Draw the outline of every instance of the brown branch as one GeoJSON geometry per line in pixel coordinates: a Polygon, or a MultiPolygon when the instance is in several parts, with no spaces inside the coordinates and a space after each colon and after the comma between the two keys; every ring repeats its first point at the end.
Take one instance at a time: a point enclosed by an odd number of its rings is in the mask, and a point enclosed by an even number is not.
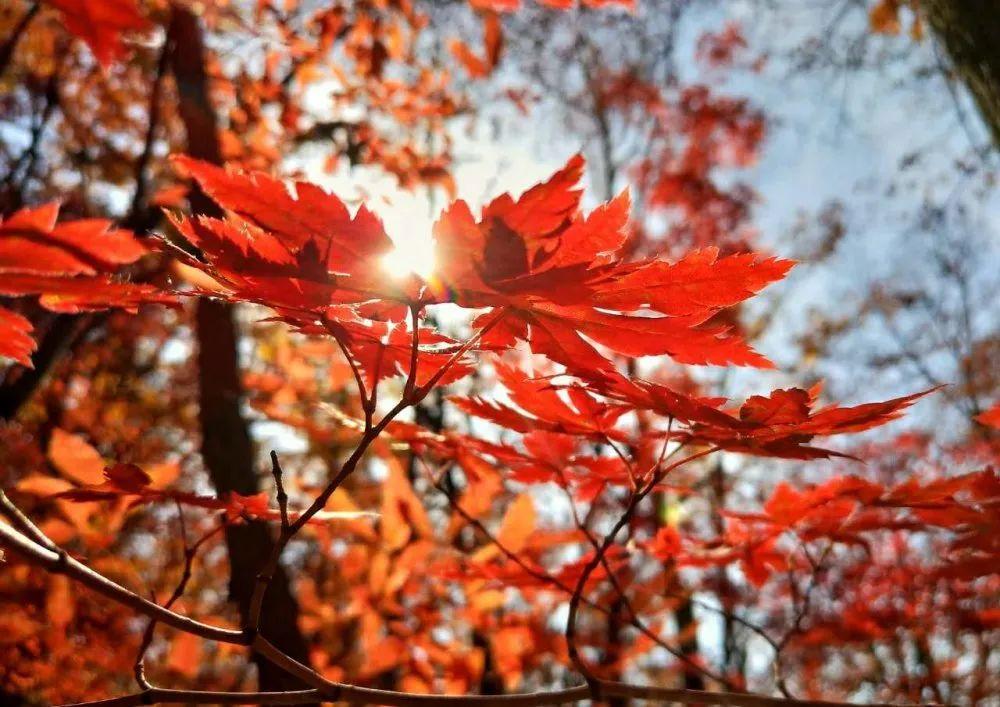
{"type": "MultiPolygon", "coordinates": [[[[731,690],[735,688],[729,679],[700,665],[682,650],[668,644],[646,625],[615,574],[595,535],[591,532],[585,520],[580,518],[568,486],[568,481],[564,473],[560,470],[561,486],[569,503],[574,523],[580,532],[585,536],[595,552],[599,554],[601,565],[607,574],[609,580],[623,607],[629,614],[628,622],[641,633],[686,665],[688,669],[695,671],[713,680],[731,690]]],[[[662,452],[654,468],[662,463],[663,456],[662,452]]],[[[610,620],[615,612],[608,609],[607,614],[610,620]]],[[[631,467],[630,463],[622,456],[623,461],[631,467]]],[[[636,479],[635,475],[630,472],[630,479],[636,479]]]]}
{"type": "Polygon", "coordinates": [[[5,211],[12,211],[22,206],[24,202],[24,191],[38,161],[44,136],[49,123],[60,101],[59,88],[61,68],[54,71],[47,79],[42,97],[42,108],[37,120],[32,128],[29,144],[10,168],[4,179],[2,191],[11,195],[1,207],[5,211]]]}
{"type": "Polygon", "coordinates": [[[273,449],[270,453],[270,457],[272,464],[272,474],[276,488],[276,500],[279,506],[281,522],[281,526],[283,530],[289,528],[288,507],[288,496],[283,483],[283,472],[276,453],[273,449]]]}
{"type": "MultiPolygon", "coordinates": [[[[182,505],[177,502],[178,520],[181,538],[184,545],[183,552],[183,568],[181,577],[167,602],[162,606],[169,610],[184,593],[192,575],[194,561],[200,548],[212,537],[225,528],[225,524],[221,523],[217,526],[203,535],[193,544],[189,546],[182,505]]],[[[157,618],[151,618],[144,631],[133,669],[135,679],[140,688],[147,691],[154,688],[148,681],[145,674],[145,655],[153,639],[157,622],[157,618]]]]}
{"type": "Polygon", "coordinates": [[[208,639],[231,644],[244,645],[248,643],[242,632],[213,626],[176,613],[144,598],[98,573],[71,557],[64,551],[54,551],[34,542],[10,526],[0,524],[0,545],[29,562],[42,567],[52,573],[65,575],[104,596],[135,611],[146,615],[172,627],[208,639]]]}
{"type": "Polygon", "coordinates": [[[59,548],[8,498],[4,492],[0,489],[0,513],[19,531],[35,543],[52,552],[59,552],[59,548]]]}
{"type": "MultiPolygon", "coordinates": [[[[180,630],[212,640],[248,646],[286,672],[313,686],[312,690],[249,693],[190,691],[153,688],[131,695],[83,704],[111,707],[163,703],[198,704],[290,704],[320,698],[352,704],[376,703],[396,707],[419,707],[434,705],[451,705],[455,707],[539,707],[583,700],[598,694],[606,696],[694,704],[730,705],[734,707],[843,707],[842,702],[804,701],[748,694],[640,686],[591,678],[586,685],[560,690],[514,695],[485,695],[463,696],[422,695],[355,686],[329,681],[313,670],[290,657],[260,635],[248,640],[245,633],[219,628],[193,620],[145,599],[85,566],[61,551],[53,551],[27,538],[11,526],[0,524],[0,545],[53,573],[63,574],[120,604],[180,630]]],[[[638,503],[672,469],[715,450],[709,449],[681,460],[663,469],[629,504],[624,522],[620,520],[601,546],[607,548],[638,503]]],[[[573,596],[573,602],[586,601],[578,584],[573,596]]],[[[600,561],[589,564],[591,573],[600,561]]],[[[892,707],[880,704],[869,707],[892,707]]]]}
{"type": "Polygon", "coordinates": [[[156,133],[160,118],[160,104],[163,82],[168,70],[174,43],[169,35],[164,41],[157,63],[155,76],[151,87],[147,112],[148,119],[142,151],[136,162],[134,170],[136,184],[128,215],[123,222],[126,228],[142,234],[155,226],[156,212],[146,208],[149,183],[147,176],[148,167],[152,159],[156,133]]]}
{"type": "Polygon", "coordinates": [[[409,369],[402,396],[404,400],[412,397],[416,384],[419,361],[419,322],[420,308],[411,304],[410,309],[413,330],[412,334],[411,353],[409,369]]]}
{"type": "Polygon", "coordinates": [[[350,367],[355,380],[365,417],[365,429],[366,433],[372,426],[374,410],[370,406],[365,382],[358,364],[352,356],[348,347],[335,325],[335,321],[329,318],[325,312],[322,319],[324,327],[337,344],[350,367]]]}
{"type": "MultiPolygon", "coordinates": [[[[377,374],[366,410],[365,430],[357,446],[335,475],[307,509],[291,525],[283,524],[282,529],[263,568],[257,575],[252,592],[243,634],[256,650],[283,669],[312,685],[322,687],[326,682],[314,671],[275,649],[258,634],[263,605],[263,599],[274,573],[279,567],[281,554],[288,543],[314,516],[324,508],[329,499],[347,477],[354,472],[370,446],[398,414],[421,401],[454,363],[478,342],[483,335],[503,318],[505,310],[500,310],[488,324],[460,346],[438,371],[422,386],[416,385],[419,351],[419,307],[410,305],[414,326],[409,369],[401,398],[374,426],[371,421],[377,386],[377,374]]],[[[349,349],[336,335],[333,327],[327,326],[350,361],[349,349]]],[[[363,396],[363,385],[359,370],[354,370],[363,396]]]]}
{"type": "MultiPolygon", "coordinates": [[[[287,521],[287,513],[283,513],[282,530],[263,568],[257,575],[250,601],[250,608],[245,634],[254,639],[258,632],[264,595],[277,568],[284,548],[309,520],[324,508],[330,497],[349,475],[354,472],[369,447],[393,419],[406,408],[418,402],[429,391],[430,386],[416,389],[417,364],[419,351],[418,322],[419,308],[411,307],[415,327],[412,344],[410,367],[404,387],[404,394],[394,407],[376,424],[372,424],[378,376],[376,371],[371,398],[366,400],[363,379],[346,345],[336,334],[336,329],[327,323],[327,328],[351,363],[365,408],[365,430],[357,446],[333,478],[305,511],[291,525],[287,521]]],[[[276,455],[272,452],[273,473],[281,493],[280,469],[277,465],[276,455]]],[[[446,363],[442,371],[459,359],[456,355],[446,363]]],[[[470,347],[482,332],[467,343],[470,347]]]]}
{"type": "MultiPolygon", "coordinates": [[[[590,698],[590,689],[586,685],[552,691],[505,695],[471,695],[467,696],[414,694],[334,683],[330,683],[335,689],[337,701],[352,704],[377,704],[396,707],[540,707],[578,702],[590,698]]],[[[632,698],[662,703],[725,705],[732,707],[847,707],[845,703],[794,700],[742,693],[715,692],[634,685],[620,682],[597,680],[601,694],[610,697],[632,698]]],[[[74,704],[66,707],[130,707],[136,705],[164,703],[187,704],[286,704],[331,697],[329,691],[319,689],[282,692],[260,692],[248,693],[171,690],[156,688],[140,693],[106,700],[74,704]]],[[[898,707],[887,703],[873,703],[866,707],[898,707]]]]}
{"type": "Polygon", "coordinates": [[[600,682],[592,674],[583,661],[575,642],[575,630],[576,619],[587,581],[603,560],[604,556],[613,543],[619,532],[629,523],[639,504],[661,481],[665,476],[678,467],[717,451],[716,447],[712,447],[684,458],[665,467],[657,473],[651,473],[652,478],[640,492],[633,494],[625,511],[605,537],[599,548],[585,566],[578,580],[571,597],[565,635],[567,640],[569,656],[574,666],[586,679],[592,695],[596,698],[602,694],[600,682]]]}
{"type": "Polygon", "coordinates": [[[279,536],[265,565],[257,574],[254,579],[254,587],[251,594],[246,624],[245,628],[249,636],[254,637],[259,631],[264,599],[268,588],[279,566],[280,557],[282,550],[292,534],[287,507],[288,497],[284,487],[282,477],[283,473],[276,453],[273,449],[270,454],[272,465],[272,475],[275,482],[277,499],[281,520],[281,530],[279,536]]]}
{"type": "Polygon", "coordinates": [[[317,690],[304,690],[281,692],[231,692],[175,690],[160,688],[150,688],[141,692],[115,698],[71,704],[64,707],[128,707],[163,703],[190,704],[253,704],[270,705],[297,704],[317,700],[322,694],[317,690]]]}
{"type": "MultiPolygon", "coordinates": [[[[467,513],[439,479],[431,473],[426,463],[421,457],[417,456],[417,460],[422,464],[432,485],[444,495],[450,507],[492,544],[506,557],[517,565],[530,576],[561,591],[570,596],[574,595],[574,588],[549,573],[526,562],[516,553],[511,550],[477,519],[467,513]]],[[[695,670],[699,670],[708,677],[732,690],[730,682],[723,677],[705,669],[659,636],[644,623],[628,599],[616,578],[612,580],[617,593],[624,601],[629,612],[628,623],[654,643],[695,670]]],[[[607,616],[612,615],[612,609],[602,605],[582,595],[581,602],[587,607],[607,616]]],[[[590,539],[596,550],[599,546],[586,528],[586,523],[577,516],[575,505],[571,505],[576,524],[590,539]]],[[[602,562],[610,577],[612,571],[604,558],[602,562]]]]}
{"type": "MultiPolygon", "coordinates": [[[[393,419],[407,407],[417,402],[427,392],[421,388],[421,396],[414,396],[419,350],[419,339],[417,326],[419,319],[419,308],[411,306],[414,324],[414,332],[411,347],[410,365],[402,397],[392,409],[376,424],[372,425],[372,417],[375,407],[378,384],[378,371],[375,372],[370,399],[365,400],[363,377],[355,364],[345,343],[337,336],[335,328],[327,324],[327,328],[351,363],[364,404],[365,416],[365,430],[358,445],[333,478],[311,504],[293,523],[289,524],[287,514],[287,495],[283,505],[280,497],[284,492],[281,480],[281,470],[275,452],[271,453],[272,471],[278,490],[282,516],[281,531],[263,568],[257,573],[250,599],[248,615],[245,624],[245,635],[252,640],[259,638],[258,634],[262,612],[264,597],[272,579],[279,566],[281,554],[288,543],[325,505],[334,492],[357,467],[369,447],[393,419]]],[[[453,358],[444,365],[446,369],[457,358],[453,358]]],[[[313,672],[303,666],[308,673],[313,672]]]]}
{"type": "Polygon", "coordinates": [[[31,21],[37,14],[40,8],[39,3],[35,3],[30,8],[22,17],[13,29],[10,36],[0,47],[0,76],[4,73],[12,57],[16,47],[31,21]]]}

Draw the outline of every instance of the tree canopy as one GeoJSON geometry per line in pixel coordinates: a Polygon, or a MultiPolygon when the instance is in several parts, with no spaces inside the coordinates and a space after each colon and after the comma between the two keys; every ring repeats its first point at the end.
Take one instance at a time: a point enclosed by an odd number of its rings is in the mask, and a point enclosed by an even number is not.
{"type": "Polygon", "coordinates": [[[736,0],[703,8],[684,0],[318,1],[48,0],[10,3],[0,13],[0,550],[0,701],[4,704],[268,704],[505,705],[681,703],[768,707],[847,704],[994,704],[1000,694],[1000,394],[995,231],[976,225],[995,215],[996,81],[981,34],[996,16],[972,3],[954,18],[931,1],[846,3],[822,37],[785,49],[759,16],[729,17],[736,0]],[[780,99],[755,89],[770,62],[792,67],[788,82],[832,65],[865,81],[880,79],[862,47],[882,47],[876,66],[906,82],[946,81],[963,143],[952,160],[916,148],[878,189],[917,223],[880,279],[866,279],[859,262],[877,261],[878,245],[863,238],[835,269],[853,230],[885,228],[862,194],[844,194],[778,236],[756,220],[768,177],[757,165],[774,143],[780,99]],[[838,66],[835,46],[847,34],[854,63],[838,66]],[[942,202],[926,188],[942,172],[950,189],[942,202]],[[513,132],[537,139],[519,158],[513,132]],[[935,74],[912,67],[933,54],[935,74]]]}

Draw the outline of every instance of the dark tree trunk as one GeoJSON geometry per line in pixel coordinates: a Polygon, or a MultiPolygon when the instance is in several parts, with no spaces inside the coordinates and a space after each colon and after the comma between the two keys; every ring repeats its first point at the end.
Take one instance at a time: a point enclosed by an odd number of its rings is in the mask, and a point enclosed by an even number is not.
{"type": "MultiPolygon", "coordinates": [[[[249,495],[260,491],[251,439],[241,411],[242,396],[237,351],[237,335],[230,306],[205,299],[199,303],[196,318],[196,334],[199,346],[200,418],[202,433],[202,455],[213,483],[220,494],[233,492],[249,495]]],[[[178,88],[180,114],[187,132],[187,150],[192,156],[221,165],[215,117],[208,95],[202,32],[197,17],[181,7],[175,7],[168,33],[170,68],[178,88]]],[[[100,315],[48,315],[48,325],[43,327],[33,369],[18,369],[0,383],[0,419],[11,419],[22,409],[63,354],[92,327],[100,315]]],[[[239,608],[241,617],[246,615],[254,582],[262,561],[269,555],[274,542],[267,524],[249,523],[227,529],[226,538],[231,567],[230,596],[239,608]]],[[[298,609],[287,574],[279,567],[265,598],[260,632],[292,658],[308,665],[308,646],[298,627],[298,609]]],[[[256,654],[260,690],[274,691],[300,688],[304,685],[256,654]]],[[[191,195],[192,211],[204,214],[218,213],[214,204],[201,193],[191,195]]],[[[137,215],[143,217],[126,225],[143,230],[150,218],[148,209],[137,215]]]]}
{"type": "MultiPolygon", "coordinates": [[[[203,459],[217,492],[250,495],[260,491],[252,441],[241,409],[242,393],[238,355],[238,336],[231,305],[202,298],[198,303],[196,315],[196,336],[198,343],[201,445],[203,459]]],[[[178,107],[187,132],[187,152],[194,157],[218,164],[222,163],[217,137],[215,115],[209,100],[201,29],[197,18],[187,10],[175,7],[168,35],[172,43],[171,64],[180,100],[178,107]]],[[[275,545],[269,526],[259,521],[227,528],[226,539],[230,562],[230,597],[239,607],[241,618],[246,619],[256,576],[275,545]]],[[[298,627],[299,608],[291,590],[288,576],[280,565],[266,594],[261,615],[260,633],[295,660],[308,665],[308,646],[298,627]]],[[[303,687],[299,681],[273,665],[262,656],[256,654],[252,657],[258,668],[259,688],[264,691],[279,691],[303,687]]],[[[197,191],[191,195],[192,212],[219,216],[219,209],[203,194],[197,191]]]]}
{"type": "Polygon", "coordinates": [[[7,420],[14,419],[23,407],[43,384],[49,373],[62,357],[64,353],[83,337],[96,318],[94,315],[79,315],[43,313],[40,317],[32,317],[39,340],[39,347],[32,357],[34,368],[12,366],[0,385],[0,419],[7,420]]]}
{"type": "MultiPolygon", "coordinates": [[[[695,634],[695,624],[694,607],[691,598],[687,596],[675,613],[679,634],[691,634],[679,645],[682,654],[694,660],[699,658],[699,648],[697,638],[695,634]]],[[[692,690],[704,690],[706,687],[703,675],[689,666],[685,666],[684,673],[684,688],[692,690]]]]}
{"type": "MultiPolygon", "coordinates": [[[[622,680],[624,676],[620,672],[619,668],[622,652],[623,629],[625,628],[625,616],[626,608],[624,599],[620,597],[612,602],[606,628],[606,638],[607,644],[603,657],[604,666],[614,670],[611,674],[613,680],[622,680]]],[[[606,701],[607,707],[628,707],[629,699],[622,697],[614,697],[606,701]]]]}
{"type": "MultiPolygon", "coordinates": [[[[216,490],[221,494],[233,492],[249,496],[260,491],[252,442],[240,408],[242,400],[237,351],[237,334],[231,305],[210,300],[200,300],[197,306],[196,319],[199,374],[201,445],[202,456],[216,490]]],[[[226,540],[230,563],[229,597],[238,605],[241,618],[246,619],[256,577],[264,560],[271,554],[274,540],[267,524],[259,521],[227,527],[226,540]]],[[[308,664],[308,646],[298,627],[299,607],[291,591],[289,578],[280,565],[271,582],[263,604],[260,629],[262,635],[299,662],[308,664]]],[[[276,667],[262,656],[255,654],[260,690],[276,691],[302,688],[301,682],[276,667]]]]}
{"type": "Polygon", "coordinates": [[[1000,7],[996,0],[920,0],[928,24],[947,53],[957,75],[965,84],[976,101],[980,114],[990,130],[995,146],[1000,149],[1000,7]]]}

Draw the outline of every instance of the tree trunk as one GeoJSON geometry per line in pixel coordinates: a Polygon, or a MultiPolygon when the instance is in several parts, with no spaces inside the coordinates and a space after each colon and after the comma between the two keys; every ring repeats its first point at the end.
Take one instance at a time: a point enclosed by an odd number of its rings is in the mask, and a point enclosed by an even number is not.
{"type": "MultiPolygon", "coordinates": [[[[198,344],[201,444],[203,460],[217,492],[250,495],[260,491],[252,441],[241,409],[242,393],[238,355],[238,338],[232,306],[203,298],[198,302],[196,316],[196,336],[198,344]]],[[[179,94],[179,111],[187,133],[187,151],[193,157],[222,165],[217,135],[215,114],[209,100],[201,29],[197,18],[186,9],[175,5],[168,38],[172,42],[171,63],[179,94]]],[[[230,562],[230,597],[239,607],[241,617],[245,622],[256,577],[275,543],[267,523],[249,522],[227,528],[226,539],[230,562]]],[[[287,655],[308,665],[308,646],[298,627],[299,608],[291,590],[288,576],[280,565],[271,582],[263,603],[260,632],[287,655]]],[[[280,691],[304,687],[300,681],[277,668],[262,656],[254,654],[253,658],[258,670],[260,691],[280,691]]],[[[218,207],[197,189],[191,196],[192,212],[220,216],[218,207]]]]}
{"type": "Polygon", "coordinates": [[[920,0],[928,24],[947,53],[956,73],[965,84],[976,101],[980,114],[990,130],[995,146],[1000,149],[1000,7],[996,0],[920,0]]]}
{"type": "MultiPolygon", "coordinates": [[[[200,407],[199,419],[202,435],[201,452],[212,481],[219,494],[234,493],[251,495],[260,491],[252,443],[241,409],[242,393],[240,384],[237,345],[238,339],[231,305],[205,299],[198,302],[196,316],[198,351],[200,407]]],[[[246,620],[256,576],[273,548],[274,540],[267,523],[255,521],[226,527],[226,540],[230,563],[229,596],[239,607],[241,619],[246,620]]],[[[280,564],[266,594],[261,615],[260,633],[290,656],[302,663],[308,663],[308,646],[298,627],[298,605],[291,591],[289,578],[280,564]]],[[[254,661],[258,668],[259,686],[262,691],[278,691],[302,688],[302,683],[274,665],[262,656],[254,654],[254,661]]]]}
{"type": "Polygon", "coordinates": [[[50,372],[74,344],[83,337],[98,317],[94,315],[51,314],[42,312],[40,316],[32,317],[39,343],[38,349],[32,357],[34,367],[11,366],[0,384],[0,420],[13,420],[24,406],[42,386],[50,372]]]}

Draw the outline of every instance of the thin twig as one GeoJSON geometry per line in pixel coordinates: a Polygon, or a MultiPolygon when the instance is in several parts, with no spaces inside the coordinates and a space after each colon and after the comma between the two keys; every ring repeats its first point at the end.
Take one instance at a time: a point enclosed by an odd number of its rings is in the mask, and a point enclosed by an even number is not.
{"type": "Polygon", "coordinates": [[[136,183],[130,208],[124,223],[131,230],[145,230],[147,226],[152,227],[152,223],[146,224],[149,219],[146,203],[149,184],[146,173],[152,159],[157,128],[159,124],[160,104],[163,81],[168,69],[173,43],[169,35],[164,41],[157,63],[156,71],[150,91],[147,113],[148,119],[142,151],[137,159],[134,170],[136,183]]]}
{"type": "MultiPolygon", "coordinates": [[[[179,532],[183,545],[183,567],[182,574],[170,597],[162,607],[169,610],[184,593],[193,573],[193,564],[199,550],[208,540],[224,528],[225,524],[221,523],[200,537],[193,545],[189,545],[188,540],[182,505],[177,502],[179,532]]],[[[144,631],[133,669],[135,679],[140,688],[144,690],[151,690],[155,687],[150,684],[145,674],[145,656],[152,642],[158,621],[155,617],[150,619],[144,631]]]]}
{"type": "MultiPolygon", "coordinates": [[[[283,522],[281,532],[262,570],[258,573],[251,597],[248,619],[244,631],[247,640],[254,640],[258,633],[264,596],[271,580],[276,571],[284,548],[309,520],[324,508],[328,500],[350,474],[354,472],[367,450],[391,421],[407,407],[417,403],[428,390],[416,387],[418,348],[418,338],[415,333],[412,344],[411,363],[404,389],[411,391],[417,390],[419,394],[403,395],[394,407],[376,424],[372,424],[378,375],[376,371],[371,399],[365,400],[365,389],[363,378],[346,345],[337,334],[332,322],[324,320],[326,328],[334,337],[351,364],[365,408],[365,430],[357,446],[336,474],[308,508],[292,523],[283,522]]],[[[419,314],[419,308],[413,308],[415,322],[419,314]]],[[[442,369],[447,369],[456,358],[448,361],[442,369]]],[[[272,451],[272,463],[277,464],[276,457],[272,451]]],[[[280,469],[275,481],[280,478],[280,469]]]]}
{"type": "Polygon", "coordinates": [[[414,305],[410,305],[410,312],[412,323],[412,333],[411,354],[409,367],[409,371],[403,393],[403,398],[408,399],[413,395],[416,384],[419,361],[419,320],[420,308],[414,305]]]}
{"type": "MultiPolygon", "coordinates": [[[[516,553],[511,550],[494,534],[477,519],[468,514],[441,482],[439,473],[437,478],[432,474],[426,462],[418,455],[416,459],[423,467],[432,485],[444,495],[450,506],[458,514],[506,557],[517,565],[530,576],[561,591],[570,596],[574,593],[573,587],[545,571],[526,562],[516,553]]],[[[662,638],[642,622],[638,614],[629,604],[629,612],[628,623],[658,646],[696,670],[731,689],[729,682],[723,677],[705,669],[662,638]]],[[[611,615],[611,609],[582,595],[581,600],[583,605],[606,616],[611,615]]],[[[620,585],[615,585],[619,595],[628,602],[620,585]]],[[[587,524],[580,519],[578,526],[587,524]]],[[[577,517],[575,507],[573,507],[574,516],[577,517]]],[[[610,569],[605,563],[605,567],[610,574],[610,569]]]]}
{"type": "Polygon", "coordinates": [[[283,472],[276,453],[273,449],[270,453],[272,465],[272,475],[275,482],[277,499],[281,521],[280,533],[271,554],[261,570],[257,573],[250,601],[245,630],[250,638],[254,637],[259,630],[264,599],[271,582],[278,569],[282,549],[293,533],[290,525],[287,506],[288,498],[282,479],[283,472]]]}
{"type": "Polygon", "coordinates": [[[597,551],[584,567],[571,596],[565,636],[567,641],[569,656],[575,668],[585,677],[595,699],[599,698],[601,694],[599,682],[583,661],[575,642],[576,620],[584,590],[590,577],[601,563],[604,556],[613,543],[617,535],[630,521],[640,503],[662,480],[665,476],[678,467],[717,451],[717,447],[711,447],[700,452],[695,453],[663,468],[659,473],[654,473],[648,483],[640,492],[633,494],[624,512],[605,537],[597,551]]]}
{"type": "MultiPolygon", "coordinates": [[[[592,678],[587,685],[556,691],[520,695],[488,696],[484,695],[462,696],[418,695],[353,686],[330,681],[285,654],[259,635],[249,638],[246,633],[214,627],[183,616],[144,598],[104,577],[60,551],[53,551],[33,541],[11,526],[0,524],[0,545],[54,573],[63,574],[116,602],[180,630],[209,639],[232,644],[248,645],[279,667],[313,686],[314,690],[268,693],[204,692],[152,688],[133,695],[88,703],[108,707],[161,703],[206,704],[288,704],[299,701],[323,698],[357,704],[374,703],[400,707],[442,705],[477,707],[508,706],[529,707],[553,705],[582,700],[595,695],[696,704],[731,705],[735,707],[843,707],[840,703],[793,700],[740,693],[715,692],[638,686],[592,678]]],[[[631,501],[625,514],[603,543],[605,551],[640,501],[672,469],[716,450],[711,448],[667,466],[631,501]]],[[[579,584],[571,599],[576,609],[585,599],[579,584]]],[[[599,562],[590,562],[583,576],[584,584],[599,562]]],[[[874,705],[870,707],[891,707],[887,705],[874,705]]]]}
{"type": "Polygon", "coordinates": [[[272,450],[270,453],[270,457],[272,465],[272,474],[276,488],[276,498],[279,508],[281,520],[281,526],[283,530],[289,528],[288,509],[288,497],[283,484],[283,471],[280,465],[276,451],[272,450]]]}
{"type": "Polygon", "coordinates": [[[40,7],[40,3],[34,3],[18,22],[5,42],[0,47],[0,76],[4,73],[13,55],[17,45],[24,34],[29,24],[39,11],[40,7]]]}
{"type": "Polygon", "coordinates": [[[643,621],[607,559],[606,553],[602,552],[598,540],[590,530],[587,523],[582,520],[576,510],[575,504],[569,491],[564,473],[560,470],[561,484],[570,505],[575,525],[587,539],[595,552],[600,553],[601,564],[613,588],[629,615],[629,623],[641,633],[686,665],[690,669],[700,673],[704,676],[715,681],[729,689],[734,689],[732,683],[725,677],[700,665],[681,650],[667,643],[661,638],[643,621]]]}

